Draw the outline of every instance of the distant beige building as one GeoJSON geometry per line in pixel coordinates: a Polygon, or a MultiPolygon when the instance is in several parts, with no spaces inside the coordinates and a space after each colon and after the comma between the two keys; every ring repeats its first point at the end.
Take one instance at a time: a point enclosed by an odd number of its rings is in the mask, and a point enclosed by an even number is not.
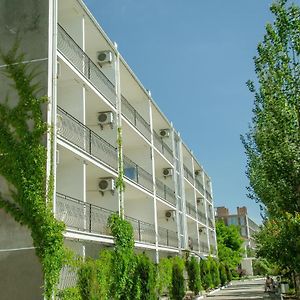
{"type": "Polygon", "coordinates": [[[253,257],[249,256],[249,250],[255,250],[255,244],[253,236],[255,232],[259,231],[259,227],[253,220],[249,218],[246,206],[241,207],[237,207],[237,214],[230,214],[228,208],[223,206],[216,208],[216,220],[223,220],[226,226],[234,225],[239,226],[240,230],[240,234],[244,241],[243,245],[245,250],[245,257],[242,262],[242,268],[246,270],[247,274],[252,275],[253,273],[252,267],[252,263],[253,257]]]}

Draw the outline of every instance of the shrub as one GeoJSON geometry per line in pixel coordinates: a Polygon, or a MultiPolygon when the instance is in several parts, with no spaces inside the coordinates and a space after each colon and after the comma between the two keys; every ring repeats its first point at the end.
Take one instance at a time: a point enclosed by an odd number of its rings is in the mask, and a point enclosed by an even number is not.
{"type": "Polygon", "coordinates": [[[172,266],[173,260],[168,258],[164,258],[160,260],[158,265],[157,266],[157,272],[156,289],[159,296],[168,291],[171,295],[172,281],[172,266]]]}
{"type": "Polygon", "coordinates": [[[212,280],[211,286],[212,288],[217,287],[220,285],[220,281],[219,270],[218,262],[212,258],[210,257],[209,256],[210,268],[210,272],[212,280]]]}
{"type": "Polygon", "coordinates": [[[98,289],[97,274],[96,265],[93,260],[87,260],[87,261],[83,263],[78,272],[78,286],[80,293],[81,296],[83,300],[95,300],[99,298],[98,295],[98,289]]]}
{"type": "Polygon", "coordinates": [[[222,286],[224,286],[227,282],[227,278],[226,269],[223,263],[220,263],[219,266],[220,281],[222,286]]]}
{"type": "Polygon", "coordinates": [[[227,280],[227,282],[230,282],[232,279],[232,273],[228,265],[226,264],[225,263],[225,268],[227,280]]]}
{"type": "Polygon", "coordinates": [[[138,290],[137,290],[132,294],[136,294],[142,300],[154,300],[156,299],[155,290],[156,285],[155,278],[155,270],[153,262],[144,254],[143,254],[136,256],[137,262],[134,279],[134,285],[137,285],[138,290]]]}
{"type": "Polygon", "coordinates": [[[212,286],[212,279],[210,271],[210,265],[209,260],[205,259],[204,259],[200,261],[200,271],[202,282],[203,288],[206,290],[212,286]]]}
{"type": "Polygon", "coordinates": [[[82,300],[82,298],[79,289],[77,287],[73,287],[71,288],[67,288],[63,290],[58,293],[58,298],[61,300],[82,300]]]}
{"type": "Polygon", "coordinates": [[[177,257],[176,256],[173,260],[172,273],[172,284],[171,295],[171,299],[176,300],[182,300],[185,294],[184,281],[183,270],[184,272],[184,262],[181,258],[177,257]]]}
{"type": "Polygon", "coordinates": [[[190,260],[190,261],[187,262],[187,266],[188,278],[189,279],[188,283],[190,290],[194,292],[196,296],[197,295],[198,295],[201,288],[200,272],[200,268],[199,264],[194,256],[192,256],[190,260]]]}

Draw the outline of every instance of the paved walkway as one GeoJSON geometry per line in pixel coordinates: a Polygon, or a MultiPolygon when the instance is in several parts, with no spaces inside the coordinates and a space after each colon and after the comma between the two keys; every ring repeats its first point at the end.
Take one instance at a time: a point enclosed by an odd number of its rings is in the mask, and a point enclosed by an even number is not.
{"type": "Polygon", "coordinates": [[[207,299],[214,300],[253,300],[272,299],[277,300],[281,298],[272,294],[264,293],[264,280],[248,280],[246,281],[234,281],[232,285],[228,287],[217,292],[207,296],[207,299]]]}

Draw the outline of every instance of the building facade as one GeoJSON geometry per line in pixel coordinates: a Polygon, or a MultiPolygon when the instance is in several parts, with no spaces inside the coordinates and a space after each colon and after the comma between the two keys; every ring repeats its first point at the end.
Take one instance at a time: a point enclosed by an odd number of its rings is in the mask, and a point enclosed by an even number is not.
{"type": "Polygon", "coordinates": [[[240,234],[244,241],[243,244],[243,248],[245,249],[245,253],[244,257],[242,261],[242,268],[245,269],[248,275],[253,275],[252,264],[253,257],[255,248],[254,234],[259,231],[259,227],[248,215],[247,209],[244,205],[243,207],[237,207],[237,214],[230,214],[228,208],[224,207],[216,207],[216,220],[222,220],[227,226],[234,225],[239,227],[240,234]]]}
{"type": "MultiPolygon", "coordinates": [[[[42,71],[41,80],[43,91],[49,98],[46,114],[48,123],[54,130],[53,151],[48,150],[48,169],[52,158],[55,163],[54,174],[54,198],[53,209],[55,216],[66,224],[65,244],[81,256],[96,257],[102,248],[113,246],[113,239],[107,227],[107,220],[110,215],[123,207],[125,217],[133,226],[136,251],[144,251],[157,262],[162,257],[179,254],[184,250],[188,250],[199,256],[216,255],[217,252],[211,179],[173,126],[162,112],[119,53],[117,47],[108,37],[81,0],[51,0],[47,1],[27,0],[5,0],[0,4],[1,26],[0,36],[5,39],[7,49],[13,44],[16,30],[22,33],[20,48],[26,54],[27,63],[38,65],[42,71]],[[119,159],[123,159],[125,190],[121,196],[117,191],[116,182],[120,169],[119,159]],[[122,147],[120,147],[120,127],[122,134],[122,147]]],[[[39,264],[35,257],[29,232],[0,210],[0,243],[0,270],[6,270],[16,282],[22,282],[23,289],[6,291],[2,299],[38,299],[37,294],[41,294],[42,277],[39,264]],[[34,284],[29,276],[36,278],[34,284]]],[[[72,274],[64,269],[59,287],[63,288],[72,285],[72,274]]],[[[1,291],[5,290],[8,282],[0,280],[1,291]]],[[[3,78],[0,86],[4,91],[9,89],[3,78]]],[[[5,189],[5,181],[1,180],[1,190],[5,189]]]]}

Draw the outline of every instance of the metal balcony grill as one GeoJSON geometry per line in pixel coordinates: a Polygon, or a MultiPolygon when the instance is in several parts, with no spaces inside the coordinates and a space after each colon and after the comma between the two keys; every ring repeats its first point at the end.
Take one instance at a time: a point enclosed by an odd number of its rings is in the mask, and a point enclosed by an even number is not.
{"type": "Polygon", "coordinates": [[[206,224],[206,217],[205,213],[204,213],[200,211],[197,212],[198,218],[198,220],[204,224],[206,224]]]}
{"type": "Polygon", "coordinates": [[[117,168],[117,149],[115,148],[94,132],[84,125],[79,121],[60,107],[57,107],[58,115],[60,122],[57,133],[65,139],[91,155],[95,157],[104,163],[116,170],[117,168]]]}
{"type": "Polygon", "coordinates": [[[203,195],[204,195],[204,188],[202,183],[197,179],[195,179],[195,185],[199,192],[203,195]]]}
{"type": "Polygon", "coordinates": [[[139,184],[150,191],[153,192],[153,179],[152,175],[139,166],[127,157],[125,156],[123,157],[124,171],[124,176],[129,179],[139,184]]]}
{"type": "Polygon", "coordinates": [[[156,240],[155,226],[152,224],[141,221],[128,216],[125,216],[125,219],[130,222],[133,227],[134,235],[134,239],[137,241],[153,244],[155,244],[156,240]]]}
{"type": "Polygon", "coordinates": [[[184,176],[191,184],[194,184],[194,178],[193,174],[188,168],[185,164],[184,166],[183,164],[184,176]]]}
{"type": "Polygon", "coordinates": [[[129,122],[136,127],[141,134],[149,141],[151,137],[151,133],[150,126],[143,118],[127,100],[124,96],[121,97],[122,109],[121,107],[122,113],[129,122]]]}
{"type": "Polygon", "coordinates": [[[211,202],[212,201],[212,197],[209,191],[206,190],[206,198],[211,202]]]}
{"type": "Polygon", "coordinates": [[[213,220],[210,218],[208,218],[208,224],[212,229],[214,227],[213,220]]]}
{"type": "Polygon", "coordinates": [[[186,213],[191,216],[194,217],[196,217],[196,210],[195,206],[188,202],[186,202],[186,213]]]}
{"type": "Polygon", "coordinates": [[[64,222],[68,228],[74,229],[82,231],[104,235],[110,235],[109,227],[108,229],[107,224],[108,217],[114,212],[107,209],[99,207],[65,195],[57,192],[56,197],[56,215],[57,219],[64,222]]]}
{"type": "Polygon", "coordinates": [[[175,191],[170,188],[158,179],[156,179],[156,195],[169,203],[174,206],[176,206],[176,200],[175,191]]]}
{"type": "Polygon", "coordinates": [[[62,26],[58,24],[58,38],[57,36],[58,49],[61,54],[83,75],[87,78],[100,93],[114,106],[116,106],[116,96],[115,89],[114,85],[99,68],[88,56],[72,38],[63,28],[62,26]]]}
{"type": "Polygon", "coordinates": [[[177,248],[178,246],[178,233],[171,230],[160,227],[158,227],[158,244],[160,245],[173,247],[177,248]]]}
{"type": "Polygon", "coordinates": [[[154,130],[153,132],[153,139],[154,145],[158,151],[162,153],[166,158],[168,160],[173,164],[173,152],[170,148],[163,140],[154,130]]]}

